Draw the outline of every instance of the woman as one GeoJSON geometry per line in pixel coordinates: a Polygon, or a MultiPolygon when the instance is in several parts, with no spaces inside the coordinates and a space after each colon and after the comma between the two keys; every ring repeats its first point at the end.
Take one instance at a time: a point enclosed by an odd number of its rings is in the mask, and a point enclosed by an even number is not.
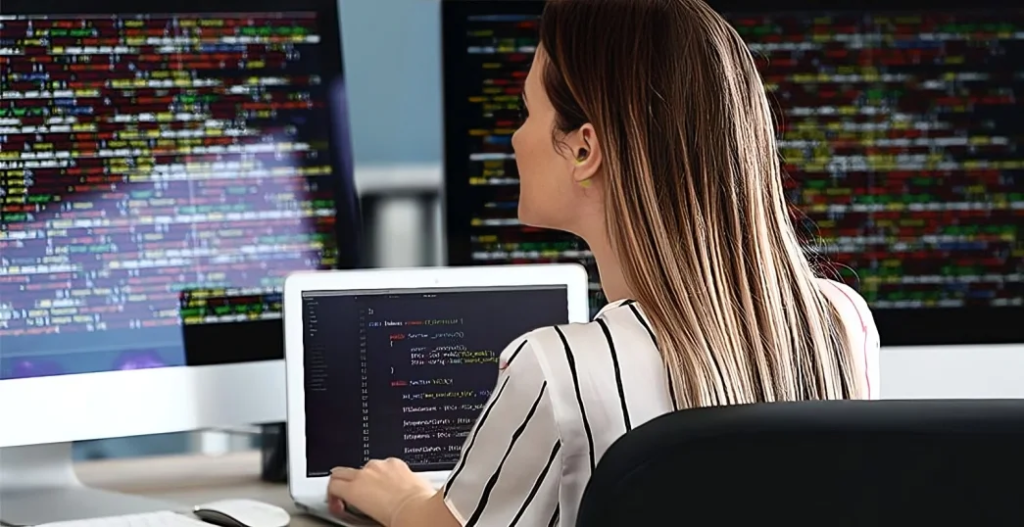
{"type": "Polygon", "coordinates": [[[523,90],[528,115],[513,140],[522,185],[519,213],[522,223],[572,232],[586,240],[596,257],[604,291],[611,302],[592,323],[538,329],[513,342],[503,354],[497,390],[463,448],[462,459],[445,487],[437,493],[398,460],[372,462],[362,469],[336,468],[328,491],[337,511],[347,502],[386,525],[397,527],[479,525],[573,525],[583,489],[602,453],[628,429],[678,408],[759,402],[873,397],[877,389],[877,332],[865,302],[848,287],[816,278],[802,251],[789,216],[768,102],[750,54],[738,34],[701,0],[559,0],[548,4],[541,23],[541,44],[523,90]]]}

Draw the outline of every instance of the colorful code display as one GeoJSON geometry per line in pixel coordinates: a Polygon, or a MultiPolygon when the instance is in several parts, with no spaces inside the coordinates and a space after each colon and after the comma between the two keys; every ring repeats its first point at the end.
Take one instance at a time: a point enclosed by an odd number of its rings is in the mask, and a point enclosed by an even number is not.
{"type": "MultiPolygon", "coordinates": [[[[813,247],[825,253],[876,309],[1024,307],[1024,104],[1024,11],[1008,14],[971,14],[729,15],[729,20],[749,44],[780,117],[780,146],[790,197],[813,232],[813,247]]],[[[465,225],[448,228],[471,233],[469,244],[449,240],[451,263],[583,261],[593,269],[592,257],[581,242],[564,234],[526,228],[517,221],[518,177],[510,141],[517,124],[518,99],[537,44],[537,15],[473,15],[465,24],[465,73],[459,74],[473,86],[463,105],[468,156],[448,162],[449,187],[467,186],[465,225]]]]}
{"type": "Polygon", "coordinates": [[[18,353],[17,337],[77,334],[153,328],[179,328],[165,334],[180,341],[180,326],[280,318],[280,287],[290,271],[333,267],[337,259],[335,170],[330,153],[329,79],[322,76],[321,22],[314,13],[28,16],[0,14],[0,331],[7,353],[18,353]]]}
{"type": "Polygon", "coordinates": [[[873,306],[880,308],[1024,306],[1024,119],[1020,104],[1024,91],[1024,12],[1006,18],[983,14],[957,14],[797,16],[736,16],[731,20],[757,57],[770,96],[781,108],[781,151],[791,184],[791,199],[804,211],[833,260],[845,266],[849,279],[859,275],[859,288],[873,306]]]}
{"type": "Polygon", "coordinates": [[[592,305],[595,310],[604,305],[604,298],[597,280],[597,270],[591,252],[583,241],[572,235],[520,225],[517,216],[519,179],[510,139],[518,126],[522,86],[532,62],[537,43],[538,19],[533,15],[472,16],[468,24],[466,78],[473,88],[469,98],[467,139],[471,154],[461,162],[460,171],[467,178],[473,198],[467,205],[471,209],[469,221],[472,231],[469,254],[456,258],[474,263],[528,263],[577,261],[587,266],[589,275],[595,279],[591,285],[592,305]]]}

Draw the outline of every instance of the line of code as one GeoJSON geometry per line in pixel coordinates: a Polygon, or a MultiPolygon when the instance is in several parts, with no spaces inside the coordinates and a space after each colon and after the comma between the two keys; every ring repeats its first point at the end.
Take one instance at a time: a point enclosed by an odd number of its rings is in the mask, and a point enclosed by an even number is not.
{"type": "Polygon", "coordinates": [[[470,127],[467,131],[471,152],[464,166],[469,183],[480,198],[479,202],[460,205],[472,207],[471,225],[473,230],[469,260],[476,264],[536,263],[545,262],[579,262],[584,264],[594,281],[591,285],[592,311],[601,308],[605,301],[597,279],[598,273],[592,253],[583,241],[573,235],[522,225],[518,219],[519,177],[511,144],[512,135],[518,127],[523,84],[530,68],[537,45],[538,19],[532,16],[471,17],[467,37],[466,77],[475,90],[467,101],[470,127]]]}
{"type": "MultiPolygon", "coordinates": [[[[1024,14],[1015,10],[1006,14],[852,15],[728,15],[754,54],[780,121],[780,144],[790,199],[803,216],[801,228],[812,233],[808,248],[826,254],[849,283],[855,284],[873,308],[1003,307],[1024,305],[1024,108],[1018,103],[1024,89],[1024,14]]],[[[471,150],[464,169],[477,201],[462,206],[473,207],[470,260],[476,263],[578,260],[592,266],[592,255],[572,237],[523,227],[517,221],[518,179],[511,143],[521,89],[536,46],[537,18],[527,17],[470,17],[466,52],[473,71],[467,75],[476,90],[465,107],[470,125],[466,131],[471,150]]]]}
{"type": "Polygon", "coordinates": [[[320,36],[314,14],[276,14],[269,15],[85,16],[48,17],[0,16],[0,289],[0,337],[140,328],[280,318],[280,287],[290,271],[333,267],[338,249],[334,234],[335,208],[328,138],[326,87],[318,74],[320,36]]]}
{"type": "Polygon", "coordinates": [[[401,397],[403,460],[414,465],[428,466],[454,464],[458,459],[464,442],[491,392],[497,370],[498,354],[494,349],[477,349],[467,344],[465,318],[400,320],[372,319],[367,323],[370,338],[387,339],[389,350],[394,356],[389,384],[401,397]],[[476,370],[492,381],[484,388],[467,388],[462,380],[476,370]]]}
{"type": "Polygon", "coordinates": [[[465,440],[496,386],[500,353],[518,337],[536,328],[568,322],[567,291],[564,286],[503,287],[490,290],[410,290],[401,293],[361,294],[314,292],[304,293],[303,306],[305,403],[308,475],[325,476],[333,466],[360,466],[371,459],[398,457],[418,470],[450,470],[458,459],[465,440]]]}
{"type": "Polygon", "coordinates": [[[988,14],[845,15],[810,17],[784,16],[736,16],[732,21],[757,58],[769,95],[781,108],[783,138],[779,145],[790,180],[790,199],[801,209],[830,258],[845,266],[849,277],[859,276],[861,292],[875,308],[991,307],[1024,306],[1024,113],[1019,103],[1024,97],[1024,74],[1019,67],[1024,55],[1024,14],[1017,10],[998,17],[988,14]]]}

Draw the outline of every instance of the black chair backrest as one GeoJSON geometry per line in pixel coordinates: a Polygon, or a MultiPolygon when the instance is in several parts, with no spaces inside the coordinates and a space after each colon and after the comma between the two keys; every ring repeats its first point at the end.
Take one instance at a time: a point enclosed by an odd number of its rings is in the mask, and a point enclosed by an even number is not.
{"type": "Polygon", "coordinates": [[[576,527],[669,526],[744,526],[778,525],[788,527],[895,526],[1024,526],[1024,401],[996,400],[846,401],[781,403],[685,410],[654,419],[620,438],[602,457],[584,493],[576,527]]]}

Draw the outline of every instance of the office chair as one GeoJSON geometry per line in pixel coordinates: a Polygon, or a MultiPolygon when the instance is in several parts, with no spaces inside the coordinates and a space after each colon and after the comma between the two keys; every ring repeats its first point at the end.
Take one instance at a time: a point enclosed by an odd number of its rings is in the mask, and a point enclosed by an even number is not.
{"type": "Polygon", "coordinates": [[[602,457],[584,493],[576,527],[700,525],[728,526],[783,525],[790,527],[892,526],[896,527],[945,525],[965,527],[1024,525],[1024,400],[848,401],[781,403],[686,410],[656,418],[618,439],[602,457]]]}

